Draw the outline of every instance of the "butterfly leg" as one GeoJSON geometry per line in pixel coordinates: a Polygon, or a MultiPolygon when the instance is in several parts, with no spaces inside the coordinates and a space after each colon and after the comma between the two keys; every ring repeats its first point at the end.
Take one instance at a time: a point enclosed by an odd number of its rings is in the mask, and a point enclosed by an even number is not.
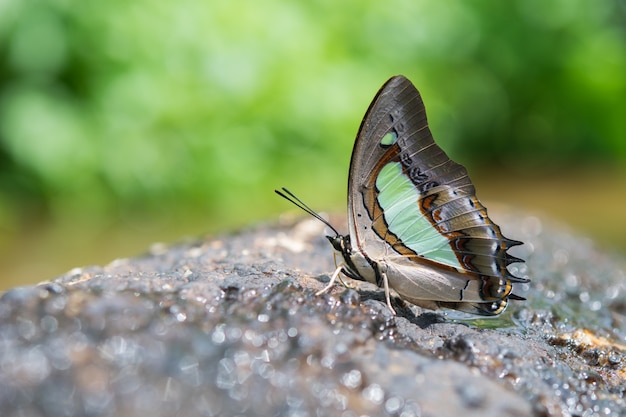
{"type": "Polygon", "coordinates": [[[353,289],[356,288],[352,285],[350,285],[342,279],[341,274],[338,277],[338,279],[343,286],[348,289],[353,289]]]}
{"type": "Polygon", "coordinates": [[[390,290],[387,276],[385,272],[381,272],[383,279],[385,294],[387,305],[391,312],[394,316],[396,315],[396,311],[394,309],[391,304],[390,297],[390,290]]]}
{"type": "MultiPolygon", "coordinates": [[[[351,289],[355,287],[348,285],[342,278],[340,273],[337,278],[338,278],[342,285],[346,288],[351,289]]],[[[337,254],[335,251],[333,254],[335,266],[337,267],[337,254]]],[[[343,263],[340,265],[343,266],[343,263]]]]}
{"type": "Polygon", "coordinates": [[[321,290],[314,295],[318,296],[328,291],[334,284],[337,278],[343,267],[343,263],[337,267],[337,268],[332,275],[329,284],[321,290]]]}

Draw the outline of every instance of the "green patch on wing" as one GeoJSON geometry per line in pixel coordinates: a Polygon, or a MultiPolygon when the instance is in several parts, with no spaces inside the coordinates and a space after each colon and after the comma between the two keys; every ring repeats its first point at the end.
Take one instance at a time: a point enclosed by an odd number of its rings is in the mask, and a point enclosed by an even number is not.
{"type": "Polygon", "coordinates": [[[420,194],[407,176],[403,174],[401,164],[397,162],[390,162],[382,168],[376,180],[376,186],[379,191],[378,201],[383,211],[384,218],[389,230],[401,240],[404,245],[419,255],[430,260],[458,268],[462,267],[456,257],[454,252],[450,246],[447,238],[441,234],[421,212],[419,206],[420,194]]]}
{"type": "Polygon", "coordinates": [[[397,138],[397,134],[395,132],[391,131],[392,132],[388,132],[385,136],[384,135],[380,142],[382,146],[388,146],[392,145],[396,142],[397,138]]]}

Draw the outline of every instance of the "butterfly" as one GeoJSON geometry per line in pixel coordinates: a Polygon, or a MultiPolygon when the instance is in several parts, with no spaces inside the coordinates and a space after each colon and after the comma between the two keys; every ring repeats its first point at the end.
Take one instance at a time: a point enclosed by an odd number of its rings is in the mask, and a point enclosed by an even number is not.
{"type": "Polygon", "coordinates": [[[348,205],[349,235],[342,235],[328,222],[285,188],[277,193],[326,224],[336,235],[327,237],[342,261],[332,275],[329,284],[317,294],[330,290],[340,273],[351,278],[371,282],[384,289],[388,308],[395,314],[390,298],[391,289],[403,300],[428,309],[445,308],[483,316],[496,316],[504,311],[509,300],[525,300],[512,293],[513,283],[527,283],[528,279],[512,275],[507,268],[509,264],[524,261],[509,254],[507,249],[523,243],[503,236],[499,227],[488,217],[486,208],[479,201],[465,167],[451,160],[434,141],[428,125],[425,108],[420,93],[408,79],[400,75],[391,78],[381,87],[368,109],[360,126],[351,157],[348,181],[348,205]]]}

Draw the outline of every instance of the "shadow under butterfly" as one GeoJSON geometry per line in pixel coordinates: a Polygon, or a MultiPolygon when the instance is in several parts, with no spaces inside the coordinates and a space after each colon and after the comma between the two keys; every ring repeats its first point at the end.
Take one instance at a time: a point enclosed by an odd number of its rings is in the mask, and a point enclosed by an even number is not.
{"type": "Polygon", "coordinates": [[[340,235],[334,227],[285,188],[277,193],[327,225],[336,235],[327,237],[342,259],[327,285],[319,294],[331,289],[340,273],[354,279],[368,281],[384,288],[388,307],[395,314],[390,299],[390,289],[394,290],[403,300],[428,309],[446,308],[483,316],[496,316],[504,311],[509,300],[525,300],[512,293],[512,283],[527,283],[529,279],[514,276],[507,269],[508,264],[524,261],[507,253],[507,249],[523,243],[503,237],[499,227],[489,219],[486,209],[475,196],[475,189],[464,167],[450,159],[434,141],[428,126],[424,104],[418,91],[410,81],[402,76],[394,76],[384,84],[369,107],[359,129],[351,158],[348,182],[348,205],[349,235],[340,235]]]}

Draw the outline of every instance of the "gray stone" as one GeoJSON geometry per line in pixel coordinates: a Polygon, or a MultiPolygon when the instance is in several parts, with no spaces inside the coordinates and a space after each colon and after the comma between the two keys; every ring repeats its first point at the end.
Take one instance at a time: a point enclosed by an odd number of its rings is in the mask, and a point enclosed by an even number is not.
{"type": "Polygon", "coordinates": [[[75,269],[49,283],[7,291],[0,299],[0,415],[5,416],[386,416],[624,416],[626,383],[626,283],[623,260],[598,251],[590,241],[544,225],[535,217],[501,213],[497,218],[507,236],[527,242],[511,254],[528,259],[525,265],[512,265],[516,275],[529,276],[533,282],[515,289],[529,301],[515,302],[497,319],[466,319],[445,311],[431,312],[393,299],[398,316],[392,316],[386,306],[382,290],[370,284],[346,279],[349,290],[340,285],[318,297],[314,293],[325,286],[334,267],[332,253],[319,223],[309,219],[292,224],[266,225],[231,235],[169,246],[156,244],[146,256],[116,261],[106,266],[75,269]]]}

